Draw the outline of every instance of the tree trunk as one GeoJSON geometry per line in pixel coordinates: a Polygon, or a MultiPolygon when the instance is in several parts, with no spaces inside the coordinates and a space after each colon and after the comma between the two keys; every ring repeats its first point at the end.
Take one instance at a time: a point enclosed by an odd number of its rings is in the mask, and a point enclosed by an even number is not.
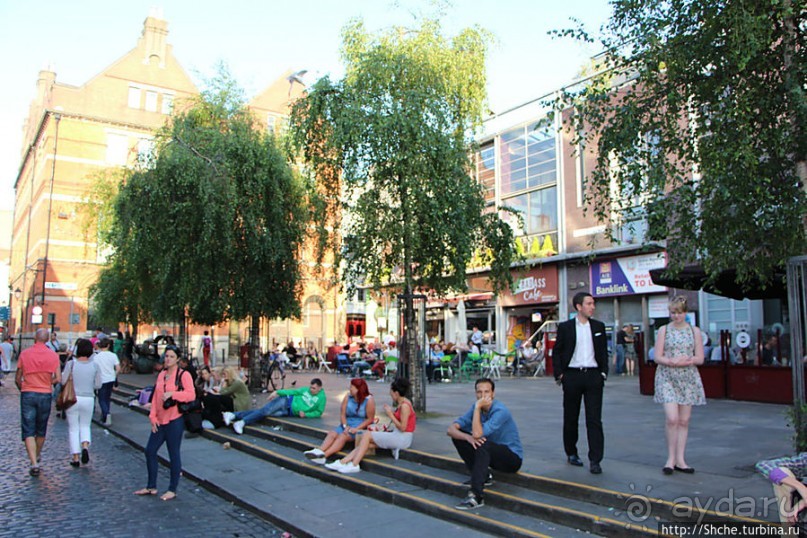
{"type": "Polygon", "coordinates": [[[259,340],[260,316],[252,316],[251,319],[249,343],[249,388],[254,389],[260,388],[261,384],[260,353],[259,340]]]}
{"type": "Polygon", "coordinates": [[[184,311],[179,321],[179,333],[178,338],[176,343],[184,352],[186,356],[190,356],[188,345],[187,336],[187,331],[186,327],[187,317],[184,311]]]}
{"type": "Polygon", "coordinates": [[[402,213],[404,217],[404,261],[405,275],[404,298],[405,303],[403,340],[405,344],[405,362],[408,368],[408,372],[411,389],[411,398],[415,411],[419,413],[426,413],[426,402],[425,385],[423,381],[423,365],[418,356],[418,337],[419,329],[414,308],[413,285],[411,252],[409,236],[409,228],[411,221],[408,214],[407,194],[405,188],[402,194],[402,213]]]}
{"type": "Polygon", "coordinates": [[[425,413],[426,409],[426,399],[425,386],[423,382],[423,364],[420,359],[418,346],[419,342],[419,329],[418,322],[414,306],[414,298],[410,288],[405,295],[404,337],[406,349],[406,358],[409,369],[409,379],[411,387],[411,398],[415,411],[421,413],[425,413]]]}

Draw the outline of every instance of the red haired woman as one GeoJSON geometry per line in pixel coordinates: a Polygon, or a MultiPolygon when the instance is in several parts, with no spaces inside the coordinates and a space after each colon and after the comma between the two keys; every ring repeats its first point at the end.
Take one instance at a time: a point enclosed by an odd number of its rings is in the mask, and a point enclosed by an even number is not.
{"type": "Polygon", "coordinates": [[[365,380],[357,378],[350,381],[349,392],[342,401],[340,415],[340,425],[333,431],[329,432],[319,448],[314,448],[305,452],[305,456],[314,463],[325,464],[328,457],[341,450],[348,441],[353,441],[357,432],[365,429],[375,421],[375,403],[365,380]]]}

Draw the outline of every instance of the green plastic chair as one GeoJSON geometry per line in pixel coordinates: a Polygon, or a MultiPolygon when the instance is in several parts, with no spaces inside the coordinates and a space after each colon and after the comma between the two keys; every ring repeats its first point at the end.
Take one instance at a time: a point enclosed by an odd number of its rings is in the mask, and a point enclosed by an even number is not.
{"type": "Polygon", "coordinates": [[[445,355],[439,360],[441,361],[439,367],[434,371],[440,373],[440,377],[441,381],[446,382],[451,382],[453,379],[453,370],[451,364],[455,356],[453,355],[445,355]]]}

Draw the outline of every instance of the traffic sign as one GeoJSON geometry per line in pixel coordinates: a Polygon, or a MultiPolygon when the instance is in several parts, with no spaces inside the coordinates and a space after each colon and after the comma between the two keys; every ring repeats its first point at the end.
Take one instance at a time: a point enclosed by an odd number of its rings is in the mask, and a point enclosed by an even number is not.
{"type": "Polygon", "coordinates": [[[41,316],[43,310],[41,306],[34,306],[32,310],[33,315],[36,315],[41,316]]]}

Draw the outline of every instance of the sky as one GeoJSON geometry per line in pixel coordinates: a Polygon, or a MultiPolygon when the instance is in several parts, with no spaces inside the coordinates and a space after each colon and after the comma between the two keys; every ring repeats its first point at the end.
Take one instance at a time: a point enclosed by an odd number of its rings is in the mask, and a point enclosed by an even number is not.
{"type": "MultiPolygon", "coordinates": [[[[433,2],[422,0],[231,0],[225,3],[202,0],[49,0],[0,0],[0,50],[4,51],[0,89],[0,209],[13,209],[13,187],[20,164],[22,125],[34,94],[38,72],[49,66],[56,72],[57,82],[81,86],[136,46],[144,20],[155,7],[168,22],[168,40],[178,61],[199,84],[221,60],[251,97],[289,70],[309,70],[309,77],[327,74],[338,78],[342,72],[339,55],[341,29],[351,18],[362,18],[369,31],[378,31],[394,25],[412,26],[415,14],[435,15],[433,2]]],[[[596,30],[606,22],[611,10],[607,0],[454,0],[453,4],[443,5],[442,29],[450,36],[462,28],[478,25],[493,33],[495,39],[488,56],[487,67],[489,108],[496,114],[541,96],[571,82],[581,66],[599,50],[595,46],[550,37],[546,32],[571,26],[570,18],[580,19],[589,30],[596,30]]]]}

